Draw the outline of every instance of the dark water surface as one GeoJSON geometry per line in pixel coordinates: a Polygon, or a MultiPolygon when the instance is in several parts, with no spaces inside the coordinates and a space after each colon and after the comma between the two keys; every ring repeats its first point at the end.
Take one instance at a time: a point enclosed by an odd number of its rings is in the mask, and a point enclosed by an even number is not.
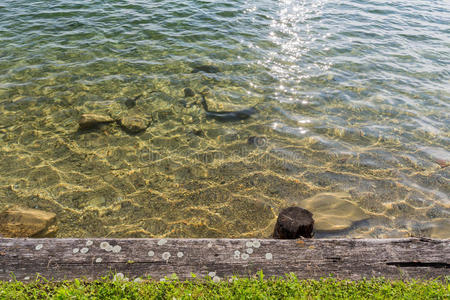
{"type": "Polygon", "coordinates": [[[2,1],[0,8],[0,207],[19,204],[57,213],[60,237],[264,237],[269,236],[280,208],[297,204],[309,208],[316,217],[320,236],[383,237],[425,236],[450,238],[450,151],[450,7],[447,1],[371,1],[355,0],[333,1],[166,1],[2,1]],[[120,118],[142,118],[151,123],[145,132],[130,135],[114,123],[86,132],[78,132],[78,121],[82,113],[93,113],[120,118]],[[207,99],[210,111],[236,110],[255,106],[258,113],[243,121],[223,122],[206,118],[199,95],[183,98],[186,86],[197,92],[208,90],[207,99]],[[191,72],[200,65],[214,65],[219,72],[191,72]],[[134,108],[125,105],[126,100],[141,95],[134,108]]]}

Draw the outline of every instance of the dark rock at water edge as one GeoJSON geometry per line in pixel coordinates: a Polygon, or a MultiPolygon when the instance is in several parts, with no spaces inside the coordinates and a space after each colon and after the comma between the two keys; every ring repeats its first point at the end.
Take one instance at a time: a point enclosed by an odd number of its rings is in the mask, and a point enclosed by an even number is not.
{"type": "Polygon", "coordinates": [[[279,215],[274,229],[273,238],[278,239],[296,239],[301,237],[306,238],[312,238],[313,234],[314,219],[312,218],[313,214],[309,211],[305,209],[298,207],[289,207],[282,210],[279,215]]]}

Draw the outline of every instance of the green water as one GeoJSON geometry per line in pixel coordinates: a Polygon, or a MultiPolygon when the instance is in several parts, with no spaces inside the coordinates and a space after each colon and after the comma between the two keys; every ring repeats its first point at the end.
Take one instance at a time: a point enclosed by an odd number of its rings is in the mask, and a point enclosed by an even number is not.
{"type": "Polygon", "coordinates": [[[450,160],[450,10],[444,2],[419,0],[400,2],[350,0],[338,1],[167,1],[18,1],[0,3],[0,208],[18,205],[56,212],[59,237],[266,237],[271,234],[276,217],[281,209],[290,205],[308,206],[318,221],[318,236],[379,237],[427,236],[450,238],[449,164],[450,160]],[[130,135],[114,122],[86,132],[78,131],[78,122],[82,113],[93,113],[120,118],[127,116],[145,118],[151,125],[143,132],[130,135]],[[206,98],[211,111],[234,110],[255,106],[259,112],[248,119],[235,122],[221,122],[206,118],[199,91],[208,91],[206,98]],[[212,65],[220,68],[216,73],[192,72],[199,65],[212,65]],[[135,107],[128,108],[124,102],[141,94],[135,107]],[[186,86],[197,92],[193,98],[183,98],[186,86]],[[258,137],[256,144],[248,143],[249,137],[258,137]]]}

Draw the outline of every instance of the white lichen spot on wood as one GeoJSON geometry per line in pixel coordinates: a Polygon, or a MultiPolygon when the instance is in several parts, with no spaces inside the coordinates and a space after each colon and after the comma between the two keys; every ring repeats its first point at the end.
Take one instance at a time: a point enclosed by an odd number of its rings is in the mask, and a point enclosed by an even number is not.
{"type": "Polygon", "coordinates": [[[177,255],[178,258],[182,258],[184,256],[183,252],[178,252],[177,255]]]}
{"type": "Polygon", "coordinates": [[[167,261],[168,259],[169,261],[170,256],[171,256],[169,252],[165,252],[162,254],[162,258],[167,261]]]}
{"type": "Polygon", "coordinates": [[[247,253],[243,253],[241,256],[241,257],[243,260],[247,260],[249,257],[249,255],[247,253]]]}
{"type": "Polygon", "coordinates": [[[254,240],[253,243],[252,242],[254,248],[259,248],[261,244],[260,243],[258,240],[254,240]]]}
{"type": "Polygon", "coordinates": [[[108,244],[105,249],[108,253],[109,252],[113,250],[113,246],[109,244],[108,244]]]}
{"type": "Polygon", "coordinates": [[[247,248],[246,251],[248,254],[252,254],[253,253],[253,249],[251,248],[247,248]]]}
{"type": "Polygon", "coordinates": [[[268,260],[272,260],[273,256],[272,257],[272,253],[266,253],[265,258],[268,260]]]}
{"type": "Polygon", "coordinates": [[[104,250],[106,250],[106,249],[109,245],[109,243],[107,242],[101,242],[100,244],[100,248],[104,250]]]}
{"type": "Polygon", "coordinates": [[[102,262],[102,258],[98,257],[100,258],[96,258],[95,262],[97,263],[101,263],[102,262]]]}
{"type": "Polygon", "coordinates": [[[89,250],[90,249],[85,247],[81,249],[80,252],[80,253],[84,254],[88,252],[89,250]]]}
{"type": "Polygon", "coordinates": [[[155,251],[150,250],[149,252],[148,250],[148,256],[152,257],[152,255],[153,257],[155,253],[153,252],[155,251]]]}
{"type": "Polygon", "coordinates": [[[159,240],[157,244],[160,246],[161,246],[167,243],[167,239],[162,239],[160,240],[159,240]]]}
{"type": "Polygon", "coordinates": [[[24,280],[30,280],[30,278],[31,277],[28,276],[24,277],[24,280]]]}
{"type": "Polygon", "coordinates": [[[72,252],[75,254],[79,252],[80,249],[78,248],[74,248],[72,252]]]}
{"type": "Polygon", "coordinates": [[[221,281],[220,277],[216,276],[213,277],[213,282],[217,283],[221,281]]]}
{"type": "Polygon", "coordinates": [[[43,244],[38,244],[37,246],[36,244],[35,250],[39,250],[38,251],[42,249],[43,248],[43,244]]]}
{"type": "Polygon", "coordinates": [[[208,276],[212,278],[216,276],[216,272],[210,272],[209,271],[208,276]]]}
{"type": "Polygon", "coordinates": [[[210,241],[207,245],[208,248],[211,248],[212,247],[212,243],[210,241]]]}
{"type": "Polygon", "coordinates": [[[234,253],[234,257],[235,259],[239,259],[240,257],[240,251],[236,250],[234,253]]]}
{"type": "Polygon", "coordinates": [[[93,245],[93,241],[92,240],[88,240],[86,243],[86,246],[90,246],[93,245]]]}
{"type": "Polygon", "coordinates": [[[253,246],[253,242],[249,241],[246,242],[246,247],[249,248],[253,246]]]}
{"type": "Polygon", "coordinates": [[[113,253],[119,253],[121,250],[121,246],[117,245],[113,247],[112,250],[113,253]]]}

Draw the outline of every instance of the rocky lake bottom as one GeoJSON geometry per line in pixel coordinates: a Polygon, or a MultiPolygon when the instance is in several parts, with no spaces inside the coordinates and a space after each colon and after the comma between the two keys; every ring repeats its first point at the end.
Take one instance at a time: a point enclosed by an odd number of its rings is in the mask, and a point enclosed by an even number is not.
{"type": "Polygon", "coordinates": [[[238,1],[234,2],[164,1],[156,3],[103,3],[99,1],[57,1],[50,3],[16,1],[0,5],[0,158],[0,212],[15,207],[43,210],[55,214],[53,236],[63,237],[270,237],[280,209],[290,206],[300,206],[311,210],[316,221],[316,237],[370,237],[377,238],[423,236],[437,238],[450,238],[450,154],[449,71],[448,8],[441,4],[418,0],[399,4],[359,0],[333,1],[238,1]],[[233,120],[215,118],[211,112],[219,113],[244,111],[233,120]]]}

